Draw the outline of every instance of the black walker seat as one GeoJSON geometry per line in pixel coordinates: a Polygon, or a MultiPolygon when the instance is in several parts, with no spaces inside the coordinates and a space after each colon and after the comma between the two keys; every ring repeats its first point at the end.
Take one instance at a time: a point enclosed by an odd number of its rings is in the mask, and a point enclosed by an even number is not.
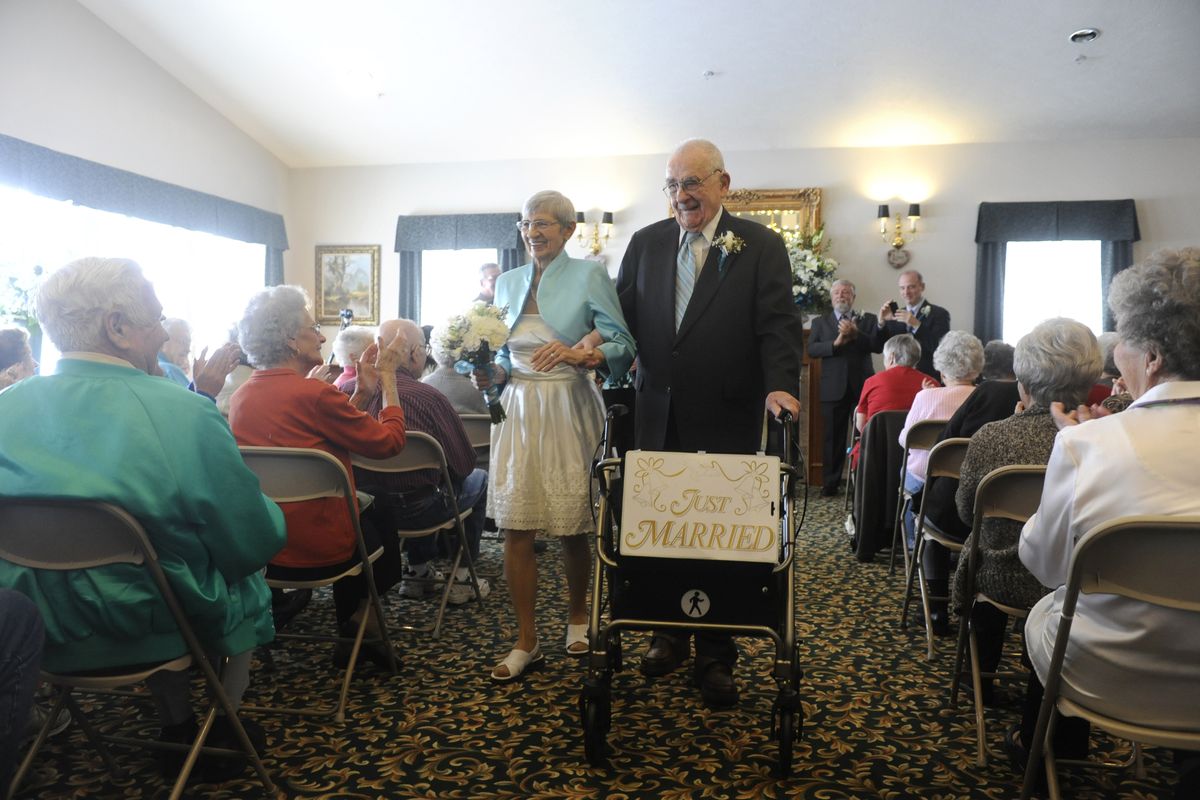
{"type": "MultiPolygon", "coordinates": [[[[779,743],[779,774],[790,775],[793,742],[803,723],[798,685],[801,677],[795,632],[794,555],[798,530],[793,507],[797,476],[804,472],[792,463],[793,425],[787,421],[783,459],[763,455],[739,456],[632,451],[624,457],[603,457],[593,467],[599,485],[587,671],[580,699],[586,756],[593,766],[605,764],[607,735],[611,722],[611,676],[621,669],[621,630],[708,630],[770,638],[776,646],[772,674],[780,690],[772,708],[772,733],[779,743]],[[749,461],[761,478],[756,485],[778,481],[778,496],[765,491],[757,503],[762,511],[757,522],[729,529],[745,518],[730,516],[716,538],[708,526],[714,525],[713,507],[694,514],[684,511],[671,515],[677,527],[666,534],[656,528],[660,541],[672,540],[682,556],[698,552],[700,558],[631,555],[630,542],[646,544],[647,531],[622,524],[622,506],[632,502],[622,494],[631,468],[644,472],[647,460],[661,457],[691,464],[697,472],[722,460],[749,461]],[[694,547],[697,539],[727,553],[723,556],[705,555],[694,547]],[[768,513],[773,530],[761,531],[762,513],[768,513]],[[771,532],[776,540],[770,550],[759,546],[771,532]],[[688,533],[682,535],[678,527],[686,524],[688,533]],[[759,561],[727,560],[731,556],[759,561]]],[[[629,516],[637,521],[646,515],[640,511],[629,516]]]]}

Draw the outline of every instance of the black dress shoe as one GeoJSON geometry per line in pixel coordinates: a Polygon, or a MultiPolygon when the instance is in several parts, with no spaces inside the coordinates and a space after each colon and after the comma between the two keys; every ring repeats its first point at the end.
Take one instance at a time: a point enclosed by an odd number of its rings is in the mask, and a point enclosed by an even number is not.
{"type": "Polygon", "coordinates": [[[719,661],[712,661],[707,666],[697,670],[694,678],[701,691],[701,695],[704,702],[708,707],[720,709],[730,708],[736,705],[738,701],[738,691],[736,683],[733,677],[731,667],[719,661]]]}
{"type": "Polygon", "coordinates": [[[680,653],[674,641],[666,636],[654,635],[649,647],[643,656],[640,668],[641,673],[648,677],[661,677],[673,672],[682,662],[686,657],[686,653],[680,653]]]}

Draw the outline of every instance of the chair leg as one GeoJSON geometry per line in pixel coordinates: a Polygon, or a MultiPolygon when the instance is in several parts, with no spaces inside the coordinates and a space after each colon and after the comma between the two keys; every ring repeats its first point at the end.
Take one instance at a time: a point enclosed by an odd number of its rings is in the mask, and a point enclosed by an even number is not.
{"type": "Polygon", "coordinates": [[[930,600],[930,593],[928,589],[923,565],[920,560],[914,559],[915,565],[916,580],[920,594],[923,609],[927,648],[927,660],[932,661],[935,655],[930,600]]]}
{"type": "Polygon", "coordinates": [[[222,657],[219,662],[219,674],[201,653],[196,659],[206,679],[211,698],[209,711],[196,740],[202,745],[212,727],[219,706],[225,713],[245,753],[269,797],[277,797],[277,791],[258,754],[245,731],[238,714],[223,687],[221,679],[228,662],[228,658],[222,657]]]}
{"type": "Polygon", "coordinates": [[[901,486],[893,528],[892,548],[889,558],[889,576],[894,573],[896,551],[898,546],[903,546],[904,557],[906,569],[908,565],[908,551],[906,537],[901,534],[903,527],[902,523],[906,506],[906,497],[901,486]]]}
{"type": "Polygon", "coordinates": [[[907,566],[906,586],[905,591],[904,602],[902,607],[901,628],[903,630],[907,629],[908,619],[908,613],[911,606],[911,601],[913,596],[914,580],[916,576],[914,566],[922,557],[925,543],[923,537],[918,541],[910,563],[907,566]]]}
{"type": "Polygon", "coordinates": [[[216,715],[216,704],[214,700],[210,705],[199,729],[197,735],[187,753],[186,757],[173,785],[169,800],[179,800],[186,788],[188,779],[199,758],[201,749],[213,725],[216,715]]]}
{"type": "Polygon", "coordinates": [[[957,706],[957,699],[962,680],[967,653],[969,629],[969,622],[972,610],[968,608],[960,618],[959,630],[956,645],[954,665],[951,684],[950,705],[953,708],[957,706]]]}
{"type": "Polygon", "coordinates": [[[37,754],[49,736],[49,730],[64,706],[71,691],[69,687],[59,687],[56,692],[55,700],[47,717],[39,729],[38,733],[8,786],[5,797],[10,800],[16,795],[17,789],[28,773],[37,754]]]}
{"type": "Polygon", "coordinates": [[[982,701],[982,682],[979,664],[977,641],[975,630],[968,624],[968,630],[971,674],[977,739],[977,749],[976,764],[980,767],[987,767],[987,751],[983,702],[982,701]]]}

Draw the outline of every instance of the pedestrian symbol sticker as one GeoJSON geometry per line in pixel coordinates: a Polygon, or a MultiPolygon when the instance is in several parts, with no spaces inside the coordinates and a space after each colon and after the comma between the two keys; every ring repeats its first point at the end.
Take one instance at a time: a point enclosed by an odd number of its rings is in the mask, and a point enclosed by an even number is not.
{"type": "Polygon", "coordinates": [[[688,590],[683,596],[681,602],[681,606],[685,614],[694,618],[700,618],[706,615],[710,606],[710,600],[705,592],[698,590],[688,590]]]}

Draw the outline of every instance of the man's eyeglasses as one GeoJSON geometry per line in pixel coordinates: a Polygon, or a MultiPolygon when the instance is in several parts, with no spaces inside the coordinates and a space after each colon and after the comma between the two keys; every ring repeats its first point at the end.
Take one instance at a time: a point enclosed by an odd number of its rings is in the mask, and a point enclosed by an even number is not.
{"type": "Polygon", "coordinates": [[[431,355],[432,351],[432,346],[426,342],[425,344],[415,345],[413,348],[413,352],[415,352],[423,350],[425,356],[431,355]]]}
{"type": "Polygon", "coordinates": [[[537,220],[526,220],[522,219],[516,223],[517,228],[523,233],[528,233],[531,229],[538,232],[542,232],[553,226],[560,225],[557,221],[537,220]]]}
{"type": "Polygon", "coordinates": [[[691,193],[698,189],[702,184],[715,175],[723,173],[723,169],[717,169],[704,178],[689,177],[681,181],[669,181],[661,188],[665,195],[669,198],[673,196],[681,190],[686,193],[691,193]]]}

